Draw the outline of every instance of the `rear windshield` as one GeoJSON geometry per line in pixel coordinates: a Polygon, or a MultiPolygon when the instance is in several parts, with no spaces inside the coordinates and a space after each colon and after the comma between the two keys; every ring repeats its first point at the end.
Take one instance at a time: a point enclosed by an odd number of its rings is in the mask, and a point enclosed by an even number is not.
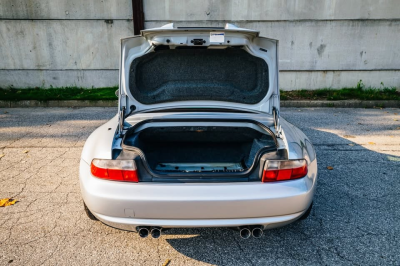
{"type": "Polygon", "coordinates": [[[129,88],[134,98],[142,104],[152,104],[175,101],[200,100],[224,101],[248,104],[254,104],[260,102],[266,95],[269,87],[268,66],[265,60],[251,55],[244,50],[239,48],[215,49],[205,49],[196,48],[192,49],[160,49],[133,60],[130,69],[129,88]]]}

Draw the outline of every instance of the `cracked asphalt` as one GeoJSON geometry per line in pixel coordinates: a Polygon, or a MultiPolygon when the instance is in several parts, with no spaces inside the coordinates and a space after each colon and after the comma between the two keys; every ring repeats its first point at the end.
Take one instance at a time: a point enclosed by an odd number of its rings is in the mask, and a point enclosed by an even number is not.
{"type": "Polygon", "coordinates": [[[92,131],[116,114],[116,108],[35,108],[31,109],[0,109],[0,154],[5,154],[0,160],[0,198],[12,197],[19,200],[14,206],[0,208],[0,265],[161,265],[168,259],[172,260],[169,265],[381,265],[400,265],[400,259],[400,121],[400,109],[379,109],[287,108],[282,110],[282,116],[303,130],[310,138],[316,148],[319,165],[319,180],[313,209],[309,218],[278,229],[267,231],[261,239],[240,240],[238,233],[227,228],[203,229],[170,229],[159,239],[140,239],[135,233],[114,229],[99,222],[89,220],[84,213],[78,178],[79,158],[84,142],[92,131]],[[327,170],[328,165],[334,170],[327,170]]]}

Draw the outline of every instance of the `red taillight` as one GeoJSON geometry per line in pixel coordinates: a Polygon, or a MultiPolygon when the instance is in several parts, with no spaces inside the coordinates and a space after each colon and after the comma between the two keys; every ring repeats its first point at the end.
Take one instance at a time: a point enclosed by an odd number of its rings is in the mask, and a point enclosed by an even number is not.
{"type": "Polygon", "coordinates": [[[306,176],[308,172],[306,160],[286,160],[282,161],[276,160],[268,160],[265,165],[262,178],[262,182],[270,182],[288,180],[298,179],[306,176]]]}
{"type": "Polygon", "coordinates": [[[91,172],[93,176],[104,179],[120,181],[133,182],[139,182],[135,161],[131,160],[113,160],[93,159],[91,165],[91,172]]]}

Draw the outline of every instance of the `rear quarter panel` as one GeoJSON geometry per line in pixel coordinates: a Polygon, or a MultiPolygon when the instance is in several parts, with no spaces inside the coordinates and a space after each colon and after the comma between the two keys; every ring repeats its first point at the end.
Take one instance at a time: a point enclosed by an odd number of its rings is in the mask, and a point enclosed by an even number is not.
{"type": "Polygon", "coordinates": [[[283,134],[287,144],[288,154],[289,159],[306,159],[308,166],[308,174],[306,177],[306,181],[313,185],[312,186],[316,185],[317,175],[317,162],[315,150],[310,140],[300,129],[288,122],[284,119],[280,118],[283,134]]]}
{"type": "Polygon", "coordinates": [[[89,137],[86,141],[82,151],[81,158],[84,161],[88,164],[90,164],[93,158],[106,159],[112,159],[112,148],[113,140],[116,130],[118,126],[118,116],[115,116],[110,120],[106,123],[95,130],[89,137]]]}

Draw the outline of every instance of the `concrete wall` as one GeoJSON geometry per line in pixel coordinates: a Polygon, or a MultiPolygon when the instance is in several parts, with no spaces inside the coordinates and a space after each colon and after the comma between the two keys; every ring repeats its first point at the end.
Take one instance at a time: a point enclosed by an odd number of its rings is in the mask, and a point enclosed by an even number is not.
{"type": "MultiPolygon", "coordinates": [[[[380,87],[381,81],[387,86],[400,87],[400,0],[324,0],[164,0],[144,0],[145,28],[160,26],[173,21],[179,26],[223,26],[227,21],[242,27],[260,30],[262,35],[280,40],[281,88],[288,90],[306,88],[337,88],[355,86],[360,78],[368,86],[380,87]]],[[[118,85],[119,38],[133,35],[132,9],[131,0],[0,0],[0,87],[50,87],[71,86],[100,87],[118,85]]]]}
{"type": "Polygon", "coordinates": [[[70,86],[97,87],[114,86],[118,84],[119,43],[120,38],[133,35],[132,9],[132,0],[84,0],[1,0],[0,7],[0,87],[53,87],[70,86]]]}
{"type": "Polygon", "coordinates": [[[360,79],[368,86],[380,87],[381,81],[387,86],[400,87],[400,2],[396,0],[323,0],[206,0],[202,1],[190,0],[145,0],[144,4],[146,21],[145,26],[149,28],[172,22],[179,26],[222,26],[227,22],[236,24],[241,27],[259,30],[262,35],[280,40],[280,50],[281,88],[288,90],[307,88],[338,88],[355,86],[360,79]]]}

